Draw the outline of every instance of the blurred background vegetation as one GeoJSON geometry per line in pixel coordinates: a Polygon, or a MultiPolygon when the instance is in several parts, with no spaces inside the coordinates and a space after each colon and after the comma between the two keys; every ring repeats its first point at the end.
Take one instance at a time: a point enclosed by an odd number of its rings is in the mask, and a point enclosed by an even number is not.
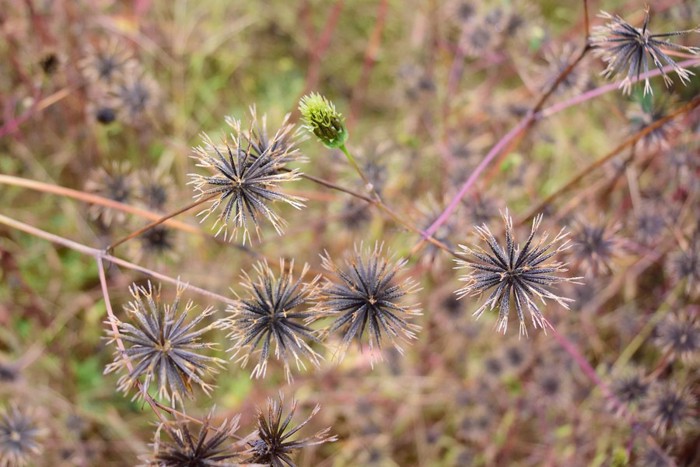
{"type": "MultiPolygon", "coordinates": [[[[409,261],[408,274],[421,284],[422,331],[403,357],[387,346],[383,361],[371,368],[368,356],[354,346],[339,366],[328,361],[286,383],[281,365],[272,365],[265,380],[255,380],[232,362],[216,377],[216,391],[187,403],[188,413],[202,417],[216,403],[218,419],[241,413],[244,427],[254,426],[255,408],[280,391],[299,400],[301,421],[317,402],[323,407],[305,431],[331,426],[339,441],[299,452],[298,465],[699,465],[697,418],[699,242],[697,222],[700,112],[696,109],[673,120],[593,170],[591,176],[545,205],[546,229],[553,234],[566,225],[579,245],[566,254],[573,276],[585,276],[584,285],[562,291],[576,301],[569,311],[552,304],[544,312],[559,334],[589,362],[602,382],[591,381],[554,337],[532,330],[528,339],[519,339],[514,324],[506,336],[494,333],[495,312],[475,321],[471,315],[484,299],[455,300],[454,291],[461,286],[451,257],[430,247],[413,248],[421,240],[360,200],[302,179],[284,190],[307,199],[305,210],[276,206],[288,225],[282,237],[264,224],[262,239],[244,247],[214,239],[207,222],[200,225],[193,210],[178,217],[187,228],[130,240],[113,254],[222,295],[241,290],[238,279],[259,257],[296,259],[318,273],[323,250],[340,259],[357,242],[379,242],[409,261]],[[667,387],[684,389],[686,407],[656,430],[659,394],[667,387]],[[618,389],[629,375],[637,375],[643,397],[626,400],[628,412],[617,416],[604,388],[618,389]],[[676,322],[694,348],[679,351],[668,331],[676,322]]],[[[3,0],[0,6],[0,174],[97,194],[161,215],[192,203],[187,174],[195,171],[191,148],[202,144],[202,131],[216,139],[228,130],[226,115],[249,122],[249,106],[266,115],[268,131],[274,133],[304,94],[317,90],[332,100],[344,115],[350,132],[349,145],[388,204],[418,228],[428,228],[492,146],[520,121],[542,92],[586,42],[583,2],[336,0],[233,2],[223,0],[155,2],[3,0]],[[143,107],[120,94],[119,85],[95,76],[95,59],[103,52],[124,59],[124,82],[149,95],[143,107]],[[106,185],[103,170],[129,178],[121,193],[106,185]],[[148,187],[162,189],[162,204],[145,195],[148,187]]],[[[102,375],[115,350],[105,340],[105,306],[94,258],[2,225],[0,235],[0,407],[25,406],[44,429],[42,453],[29,462],[38,465],[134,465],[151,447],[156,418],[148,406],[116,392],[116,375],[102,375]]],[[[653,97],[610,91],[541,120],[489,167],[436,236],[452,248],[477,242],[472,226],[487,223],[495,233],[504,229],[498,212],[507,207],[517,220],[618,144],[700,94],[700,81],[695,76],[686,88],[677,83],[669,90],[655,77],[653,97]]],[[[149,222],[138,214],[117,215],[65,196],[16,186],[4,180],[0,189],[0,214],[100,249],[149,222]]],[[[309,162],[297,165],[304,172],[362,193],[362,184],[340,152],[328,150],[309,137],[301,147],[309,162]]],[[[661,32],[698,28],[700,11],[694,1],[663,0],[653,3],[650,29],[661,32]]],[[[589,53],[547,103],[555,104],[604,86],[602,60],[589,53]]],[[[107,269],[110,299],[118,316],[129,299],[128,285],[147,281],[147,276],[112,265],[107,269]]],[[[590,22],[599,26],[598,10],[617,13],[634,25],[641,26],[645,5],[634,1],[589,2],[590,22]]],[[[223,317],[225,305],[188,292],[200,307],[215,306],[223,317]]],[[[220,357],[229,346],[222,330],[208,336],[220,344],[220,357]]],[[[176,287],[163,283],[164,297],[173,298],[176,287]]],[[[697,33],[676,41],[697,46],[697,33]]]]}

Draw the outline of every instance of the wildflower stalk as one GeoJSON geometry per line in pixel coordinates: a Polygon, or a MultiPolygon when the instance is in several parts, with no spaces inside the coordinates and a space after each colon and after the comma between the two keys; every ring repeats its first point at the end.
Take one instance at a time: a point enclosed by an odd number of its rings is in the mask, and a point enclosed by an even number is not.
{"type": "MultiPolygon", "coordinates": [[[[176,285],[182,283],[182,280],[155,271],[113,256],[100,249],[93,248],[88,246],[42,230],[30,225],[0,214],[0,223],[15,229],[60,245],[83,254],[115,264],[122,267],[136,271],[163,282],[171,283],[176,285]]],[[[190,285],[188,290],[228,304],[235,304],[234,300],[224,296],[199,287],[190,285]]]]}
{"type": "Polygon", "coordinates": [[[118,246],[145,233],[170,219],[190,210],[212,199],[218,195],[216,194],[212,194],[207,197],[202,198],[193,202],[188,205],[162,217],[133,232],[114,242],[104,249],[109,252],[114,250],[118,246]]]}
{"type": "Polygon", "coordinates": [[[558,197],[569,190],[576,185],[586,176],[602,166],[616,156],[625,149],[633,145],[639,140],[648,134],[680,115],[687,113],[700,106],[700,97],[697,97],[693,100],[664,117],[656,121],[628,138],[604,156],[590,164],[573,177],[564,185],[552,193],[530,210],[528,214],[519,220],[518,224],[522,224],[533,218],[536,214],[552,203],[558,197]]]}
{"type": "Polygon", "coordinates": [[[668,297],[647,321],[644,327],[640,330],[626,347],[622,351],[612,366],[612,371],[625,367],[636,352],[643,344],[651,334],[658,323],[673,309],[677,308],[677,299],[683,290],[683,285],[680,281],[669,293],[668,297]]]}
{"type": "MultiPolygon", "coordinates": [[[[111,307],[111,302],[107,285],[102,258],[96,256],[99,277],[104,300],[107,313],[117,347],[120,354],[124,361],[126,366],[130,373],[133,372],[133,365],[126,352],[124,344],[120,336],[117,326],[118,321],[111,307]]],[[[149,394],[144,392],[140,382],[136,381],[138,391],[143,394],[144,399],[149,405],[161,423],[166,423],[154,400],[149,394]]]]}
{"type": "Polygon", "coordinates": [[[344,144],[338,148],[345,154],[347,159],[350,164],[356,171],[362,179],[366,187],[372,194],[376,199],[380,199],[378,194],[374,188],[373,185],[366,176],[360,167],[357,163],[353,155],[350,153],[345,144],[344,144]]]}

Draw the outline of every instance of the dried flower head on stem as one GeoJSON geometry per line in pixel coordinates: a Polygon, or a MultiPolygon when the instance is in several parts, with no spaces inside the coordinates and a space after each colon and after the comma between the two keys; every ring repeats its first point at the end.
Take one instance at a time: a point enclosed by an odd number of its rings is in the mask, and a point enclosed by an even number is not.
{"type": "Polygon", "coordinates": [[[360,344],[366,330],[370,335],[368,339],[370,350],[381,349],[381,343],[385,336],[389,337],[396,349],[402,352],[401,341],[409,341],[415,338],[420,326],[410,323],[411,319],[421,314],[420,308],[416,305],[401,305],[404,296],[410,295],[418,290],[417,284],[411,279],[397,280],[398,273],[406,264],[406,260],[394,261],[392,257],[383,257],[383,244],[375,243],[374,249],[365,249],[362,242],[346,260],[343,268],[335,264],[327,253],[322,258],[322,266],[336,277],[336,282],[328,280],[320,294],[319,305],[324,315],[337,316],[329,330],[329,334],[342,329],[343,334],[339,355],[343,356],[354,337],[360,344]]]}
{"type": "Polygon", "coordinates": [[[147,465],[154,466],[182,467],[197,466],[210,466],[233,465],[231,464],[222,464],[222,461],[238,461],[240,453],[233,450],[234,441],[232,439],[239,427],[239,415],[229,420],[225,420],[218,426],[213,426],[211,422],[212,415],[211,411],[203,421],[198,433],[194,434],[189,430],[189,422],[183,419],[170,423],[161,423],[157,431],[154,446],[155,453],[147,465]],[[172,442],[160,442],[161,432],[166,432],[172,442]]]}
{"type": "Polygon", "coordinates": [[[288,265],[281,259],[280,264],[280,275],[276,276],[265,261],[257,263],[253,267],[257,277],[253,279],[244,271],[242,285],[250,293],[247,297],[239,299],[235,305],[229,305],[227,309],[232,315],[223,324],[231,330],[229,337],[234,343],[230,350],[234,353],[233,358],[242,353],[239,359],[244,367],[251,353],[261,345],[258,361],[251,375],[257,378],[265,376],[270,350],[274,344],[274,357],[284,362],[285,371],[288,382],[292,379],[289,361],[292,356],[298,369],[305,369],[304,360],[308,360],[315,366],[319,366],[321,357],[309,344],[320,341],[313,330],[303,323],[315,320],[318,313],[310,303],[317,298],[320,275],[315,277],[309,282],[302,282],[310,267],[306,264],[296,280],[293,275],[293,261],[288,265]]]}
{"type": "Polygon", "coordinates": [[[263,410],[258,409],[258,425],[257,436],[249,443],[248,458],[243,461],[245,463],[269,465],[275,467],[296,466],[291,456],[299,449],[307,447],[336,441],[338,437],[329,435],[330,427],[322,430],[311,436],[297,440],[290,439],[306,425],[320,411],[320,405],[316,405],[307,419],[295,426],[290,425],[297,407],[297,401],[292,401],[289,415],[283,419],[283,398],[281,394],[278,400],[268,399],[267,417],[263,410]]]}
{"type": "MultiPolygon", "coordinates": [[[[594,28],[590,43],[599,50],[608,66],[603,73],[608,78],[620,74],[627,74],[620,85],[626,95],[630,93],[632,82],[639,79],[641,74],[649,72],[649,56],[655,67],[661,71],[665,83],[669,88],[673,82],[664,69],[664,65],[670,65],[678,76],[683,84],[688,84],[691,77],[694,73],[679,66],[664,50],[694,54],[700,53],[700,48],[683,46],[670,42],[666,38],[677,36],[693,32],[700,32],[700,29],[677,31],[667,33],[653,34],[648,28],[650,16],[650,10],[647,6],[643,25],[641,29],[633,26],[620,17],[606,12],[601,12],[599,16],[609,21],[606,25],[594,28]]],[[[653,93],[648,76],[644,81],[644,94],[653,93]]]]}
{"type": "MultiPolygon", "coordinates": [[[[214,143],[208,135],[204,134],[204,145],[194,149],[197,166],[208,170],[211,175],[190,174],[190,184],[194,186],[196,201],[214,196],[210,205],[200,213],[203,221],[220,208],[214,227],[217,235],[224,231],[224,237],[230,240],[236,237],[239,231],[243,230],[243,244],[250,240],[249,224],[253,224],[256,234],[260,237],[259,219],[264,216],[272,225],[278,234],[282,234],[285,222],[268,204],[277,201],[284,202],[297,209],[302,209],[304,199],[278,191],[280,184],[298,179],[301,175],[298,169],[283,171],[287,163],[301,158],[290,135],[292,126],[286,123],[270,140],[262,139],[263,133],[242,130],[240,121],[229,118],[228,122],[235,130],[219,144],[214,143]]],[[[250,128],[256,128],[255,121],[250,128]]]]}
{"type": "Polygon", "coordinates": [[[567,233],[563,228],[551,242],[546,232],[535,243],[535,234],[542,221],[542,214],[535,217],[529,237],[522,248],[514,240],[512,220],[507,210],[502,214],[505,225],[506,247],[502,247],[485,224],[475,229],[480,238],[488,244],[489,251],[476,247],[460,246],[464,254],[473,259],[456,259],[458,269],[463,268],[472,269],[470,273],[459,279],[467,284],[456,291],[458,298],[479,295],[487,291],[492,291],[484,304],[473,313],[478,318],[488,309],[499,308],[498,331],[506,333],[512,299],[514,303],[520,325],[520,335],[527,335],[525,320],[525,309],[529,312],[534,327],[545,329],[545,320],[535,299],[556,301],[566,309],[572,300],[556,295],[545,288],[563,282],[574,282],[582,278],[576,277],[571,278],[559,275],[567,271],[565,263],[549,261],[552,257],[570,247],[567,233]]]}
{"type": "Polygon", "coordinates": [[[214,348],[215,344],[200,341],[203,335],[216,326],[216,322],[197,329],[198,325],[213,314],[215,310],[210,307],[203,310],[187,323],[187,317],[193,315],[196,307],[192,301],[186,302],[184,309],[180,310],[181,298],[186,286],[179,286],[177,294],[172,304],[162,304],[160,296],[160,288],[155,290],[149,281],[147,288],[133,284],[130,289],[133,299],[124,308],[132,323],[117,321],[117,333],[109,331],[111,343],[120,338],[126,345],[125,353],[116,350],[114,362],[107,366],[105,374],[127,368],[127,359],[133,363],[133,369],[119,379],[118,386],[120,390],[126,393],[141,382],[141,390],[133,397],[144,396],[154,380],[158,386],[158,396],[174,403],[182,401],[183,396],[193,397],[193,383],[197,384],[208,394],[213,386],[204,381],[203,376],[207,373],[215,373],[216,369],[211,365],[222,365],[224,361],[218,358],[205,355],[200,351],[214,348]]]}

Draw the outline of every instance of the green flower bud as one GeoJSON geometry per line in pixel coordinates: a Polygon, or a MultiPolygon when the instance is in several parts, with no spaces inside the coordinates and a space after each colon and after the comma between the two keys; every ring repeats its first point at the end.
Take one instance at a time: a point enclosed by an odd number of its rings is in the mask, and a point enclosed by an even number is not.
{"type": "Polygon", "coordinates": [[[343,118],[341,114],[337,112],[334,105],[324,97],[317,93],[312,93],[301,98],[299,109],[307,129],[317,136],[320,141],[327,147],[333,149],[342,147],[345,143],[348,137],[348,132],[344,124],[343,118]]]}

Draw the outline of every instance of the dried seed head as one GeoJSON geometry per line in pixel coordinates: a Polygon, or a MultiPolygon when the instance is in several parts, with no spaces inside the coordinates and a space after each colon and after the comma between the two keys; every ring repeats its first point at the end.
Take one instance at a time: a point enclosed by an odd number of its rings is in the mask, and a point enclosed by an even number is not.
{"type": "Polygon", "coordinates": [[[41,446],[38,441],[42,435],[44,430],[40,428],[34,419],[22,410],[15,406],[10,406],[0,413],[0,466],[22,466],[26,465],[36,456],[41,452],[41,446]]]}
{"type": "Polygon", "coordinates": [[[412,294],[418,290],[417,285],[410,278],[399,282],[396,277],[402,267],[406,264],[405,260],[393,261],[392,256],[387,259],[383,255],[383,245],[376,243],[373,250],[365,249],[363,244],[356,245],[353,254],[346,259],[344,267],[340,267],[333,262],[327,252],[322,258],[323,267],[335,276],[336,282],[328,280],[320,294],[319,305],[324,315],[337,317],[329,329],[330,334],[341,329],[343,335],[339,355],[341,359],[354,337],[362,345],[362,337],[367,329],[370,351],[380,349],[383,338],[387,336],[399,351],[403,352],[400,342],[415,339],[419,326],[409,321],[422,313],[417,305],[404,305],[400,303],[404,296],[412,294]]]}
{"type": "MultiPolygon", "coordinates": [[[[616,15],[612,15],[606,12],[601,12],[599,16],[604,19],[610,21],[605,25],[594,28],[590,43],[599,50],[608,67],[602,72],[608,78],[620,74],[627,74],[620,85],[626,95],[630,93],[633,80],[639,80],[641,73],[649,72],[649,56],[655,67],[661,71],[665,84],[671,86],[673,81],[663,69],[664,65],[670,65],[676,73],[683,84],[688,84],[691,77],[694,73],[677,65],[674,61],[664,50],[696,54],[700,53],[700,48],[682,46],[669,42],[666,38],[693,32],[700,32],[700,29],[688,30],[657,34],[652,34],[648,27],[650,16],[650,11],[648,6],[645,11],[645,19],[641,29],[634,27],[616,15]]],[[[648,76],[645,80],[644,94],[653,93],[648,76]]]]}
{"type": "Polygon", "coordinates": [[[249,442],[248,457],[242,462],[246,463],[270,465],[274,467],[295,466],[291,455],[302,448],[336,441],[338,437],[329,435],[330,427],[322,430],[311,436],[297,440],[289,439],[303,428],[320,410],[320,405],[316,405],[308,418],[301,423],[295,426],[290,425],[297,406],[297,401],[292,401],[290,412],[286,418],[282,418],[284,400],[281,394],[278,400],[268,399],[267,417],[262,410],[258,409],[258,427],[257,434],[253,441],[249,442]]]}
{"type": "MultiPolygon", "coordinates": [[[[286,120],[281,129],[270,140],[261,132],[242,130],[240,121],[229,118],[228,122],[234,130],[229,139],[224,139],[222,144],[216,144],[205,133],[203,145],[194,149],[197,166],[207,169],[212,175],[190,174],[190,184],[194,186],[196,200],[213,197],[210,206],[199,213],[205,219],[221,207],[214,226],[217,235],[224,231],[224,237],[232,240],[237,237],[239,231],[243,230],[243,244],[250,241],[249,224],[253,224],[256,234],[260,237],[259,219],[264,216],[272,225],[278,234],[282,234],[285,221],[267,205],[279,200],[297,209],[304,207],[302,198],[283,193],[279,189],[280,184],[298,179],[301,175],[298,169],[289,170],[285,168],[286,163],[301,159],[290,134],[292,127],[286,120]]],[[[254,120],[250,128],[256,128],[257,124],[254,120]]]]}
{"type": "Polygon", "coordinates": [[[237,416],[230,420],[225,420],[218,426],[212,426],[211,419],[213,414],[209,412],[197,434],[193,434],[189,428],[189,423],[185,418],[171,423],[162,423],[157,430],[154,444],[155,454],[147,465],[161,467],[190,467],[195,466],[210,467],[228,465],[235,465],[230,462],[239,460],[239,453],[232,450],[234,442],[232,438],[238,429],[240,416],[237,416]],[[167,432],[172,442],[160,442],[161,432],[167,432]]]}
{"type": "Polygon", "coordinates": [[[568,234],[563,228],[551,242],[545,232],[535,244],[535,234],[542,220],[542,215],[535,216],[530,234],[522,249],[514,242],[512,219],[507,210],[503,215],[505,226],[506,244],[505,249],[501,246],[485,224],[475,229],[481,239],[487,243],[489,252],[479,247],[471,248],[460,244],[464,254],[474,259],[457,259],[458,268],[469,268],[473,271],[459,279],[467,284],[456,292],[459,298],[479,295],[487,291],[492,291],[486,301],[474,314],[478,319],[487,309],[494,310],[498,305],[499,311],[497,330],[506,333],[512,299],[514,303],[520,325],[520,335],[527,335],[525,320],[525,308],[529,312],[534,327],[545,329],[546,322],[534,298],[539,298],[544,304],[546,299],[553,300],[568,309],[568,303],[573,300],[556,295],[545,288],[563,282],[576,282],[581,277],[567,277],[558,275],[567,271],[565,263],[548,261],[553,256],[569,248],[568,234]]]}
{"type": "Polygon", "coordinates": [[[251,353],[260,345],[258,362],[251,375],[257,378],[265,376],[270,350],[274,345],[274,355],[277,360],[283,361],[288,382],[292,380],[289,360],[293,357],[298,369],[305,368],[304,360],[308,360],[315,366],[319,366],[321,357],[309,344],[320,341],[313,330],[304,324],[316,319],[318,312],[309,304],[317,298],[320,276],[316,276],[309,282],[301,282],[308,271],[308,265],[305,265],[299,277],[295,279],[293,275],[294,262],[288,265],[281,259],[279,276],[275,275],[266,262],[256,263],[253,268],[257,276],[254,280],[244,271],[242,286],[248,290],[249,296],[239,299],[235,305],[229,305],[227,311],[233,314],[225,321],[225,327],[232,330],[228,336],[233,342],[233,347],[229,350],[234,352],[234,357],[242,353],[239,359],[244,367],[251,353]]]}
{"type": "Polygon", "coordinates": [[[680,432],[684,429],[697,424],[696,400],[687,388],[680,388],[673,384],[659,384],[652,391],[645,405],[645,414],[652,424],[652,429],[663,436],[667,431],[680,432]]]}
{"type": "Polygon", "coordinates": [[[143,397],[149,389],[151,382],[156,381],[159,397],[171,401],[174,406],[178,402],[182,403],[183,396],[193,397],[192,383],[196,383],[207,393],[214,387],[204,381],[203,376],[207,373],[217,373],[212,364],[221,365],[225,362],[218,358],[202,355],[201,350],[214,348],[215,344],[201,341],[201,337],[216,325],[216,322],[197,329],[199,324],[214,313],[214,308],[208,308],[197,314],[195,318],[186,323],[187,318],[196,307],[192,301],[186,303],[184,309],[180,310],[180,300],[185,287],[179,287],[174,302],[169,305],[161,303],[160,289],[154,290],[150,282],[147,288],[133,285],[130,289],[133,299],[124,308],[132,323],[123,322],[118,320],[114,323],[108,322],[110,342],[115,344],[119,339],[127,345],[124,351],[117,349],[115,353],[115,361],[107,366],[105,373],[123,370],[129,371],[119,379],[118,388],[126,393],[140,383],[140,390],[134,397],[143,397]],[[117,332],[111,329],[113,325],[117,327],[117,332]]]}

